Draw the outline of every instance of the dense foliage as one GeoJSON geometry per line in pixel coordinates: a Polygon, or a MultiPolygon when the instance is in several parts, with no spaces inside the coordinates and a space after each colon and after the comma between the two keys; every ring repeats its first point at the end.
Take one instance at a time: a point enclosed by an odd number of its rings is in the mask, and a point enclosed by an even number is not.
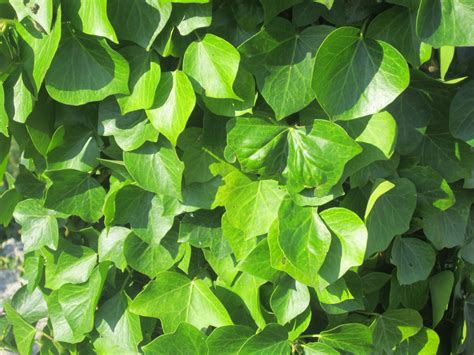
{"type": "Polygon", "coordinates": [[[1,345],[27,355],[36,341],[42,353],[157,354],[383,354],[474,353],[474,48],[474,0],[63,0],[0,0],[0,176],[4,176],[0,199],[0,224],[19,224],[25,253],[23,278],[28,282],[5,305],[0,321],[1,345]],[[6,169],[12,150],[22,154],[18,166],[6,169]]]}

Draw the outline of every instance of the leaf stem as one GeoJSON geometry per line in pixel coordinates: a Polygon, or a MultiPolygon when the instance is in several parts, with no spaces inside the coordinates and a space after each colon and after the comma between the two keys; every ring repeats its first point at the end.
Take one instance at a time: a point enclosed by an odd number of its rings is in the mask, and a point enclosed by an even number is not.
{"type": "Polygon", "coordinates": [[[321,337],[320,334],[314,334],[312,335],[303,335],[298,338],[319,338],[321,337]]]}

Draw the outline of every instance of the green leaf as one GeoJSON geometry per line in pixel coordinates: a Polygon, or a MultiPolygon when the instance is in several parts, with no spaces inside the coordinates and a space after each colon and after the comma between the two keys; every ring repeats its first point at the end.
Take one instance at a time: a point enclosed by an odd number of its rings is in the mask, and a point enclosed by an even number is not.
{"type": "Polygon", "coordinates": [[[395,354],[425,355],[434,354],[438,352],[438,348],[440,343],[440,339],[437,333],[433,330],[425,327],[419,331],[416,335],[412,336],[401,343],[396,349],[395,354]]]}
{"type": "MultiPolygon", "coordinates": [[[[48,170],[55,170],[72,169],[84,172],[89,172],[98,165],[98,160],[100,153],[99,143],[94,133],[91,128],[87,127],[74,125],[71,124],[66,126],[61,126],[55,131],[50,140],[47,150],[47,162],[48,170]]],[[[36,111],[34,113],[30,118],[36,118],[36,111]]]]}
{"type": "Polygon", "coordinates": [[[175,332],[163,335],[158,337],[143,347],[144,354],[165,354],[176,353],[177,348],[180,354],[207,354],[208,350],[206,342],[206,336],[200,331],[193,326],[187,323],[181,323],[178,327],[175,332]]]}
{"type": "Polygon", "coordinates": [[[3,84],[4,83],[0,82],[0,133],[1,133],[6,137],[8,137],[8,117],[7,113],[5,109],[5,98],[3,84]]]}
{"type": "Polygon", "coordinates": [[[108,0],[108,14],[111,22],[116,32],[119,39],[131,41],[139,45],[148,51],[159,34],[163,29],[171,15],[172,6],[168,1],[152,0],[108,0]]]}
{"type": "Polygon", "coordinates": [[[45,79],[46,88],[50,96],[57,101],[65,104],[78,106],[90,102],[103,100],[105,97],[116,94],[129,94],[128,84],[129,66],[125,59],[112,49],[107,43],[105,39],[99,39],[76,32],[67,27],[63,31],[61,42],[45,79]]]}
{"type": "Polygon", "coordinates": [[[434,111],[432,101],[426,93],[412,88],[408,88],[391,104],[386,108],[396,120],[398,129],[396,150],[401,154],[405,155],[414,151],[423,140],[423,136],[429,121],[434,117],[434,111]]]}
{"type": "Polygon", "coordinates": [[[51,293],[46,300],[48,305],[49,317],[54,334],[54,339],[58,341],[72,343],[78,343],[82,341],[89,332],[93,329],[95,312],[107,274],[108,264],[100,264],[94,270],[90,278],[86,283],[78,285],[66,284],[51,293]]]}
{"type": "Polygon", "coordinates": [[[73,170],[63,170],[59,171],[52,171],[48,173],[48,178],[52,181],[46,193],[45,207],[65,214],[78,216],[88,222],[94,222],[100,219],[103,214],[102,209],[105,197],[105,190],[96,180],[89,176],[89,174],[73,170]]]}
{"type": "Polygon", "coordinates": [[[147,109],[147,115],[154,127],[161,133],[175,146],[179,136],[184,131],[187,122],[196,104],[196,99],[192,85],[185,73],[181,71],[163,73],[162,77],[156,90],[156,94],[154,99],[154,103],[147,109]]]}
{"type": "Polygon", "coordinates": [[[313,78],[313,86],[318,101],[331,118],[337,120],[348,120],[376,113],[384,108],[393,101],[407,88],[409,81],[409,75],[407,63],[397,50],[390,45],[384,42],[361,37],[358,29],[351,27],[342,27],[332,32],[322,44],[316,56],[313,78]],[[354,73],[364,73],[358,76],[354,73]]]}
{"type": "Polygon", "coordinates": [[[153,105],[155,94],[157,90],[160,79],[161,73],[159,62],[159,56],[153,51],[148,52],[136,46],[129,46],[120,50],[120,54],[128,61],[130,68],[130,76],[129,81],[130,95],[118,96],[117,101],[123,114],[141,109],[148,109],[153,105]]]}
{"type": "Polygon", "coordinates": [[[57,218],[64,218],[65,216],[61,214],[43,207],[40,201],[32,199],[28,199],[18,203],[14,212],[14,218],[22,227],[22,231],[21,235],[25,253],[41,249],[44,245],[51,249],[56,250],[59,238],[57,218]]]}
{"type": "Polygon", "coordinates": [[[253,181],[239,172],[235,171],[224,177],[225,184],[219,188],[214,205],[225,206],[228,223],[244,233],[240,236],[243,240],[252,239],[257,236],[267,233],[270,226],[277,216],[278,208],[285,194],[283,190],[279,188],[278,183],[273,180],[267,180],[253,181]]]}
{"type": "Polygon", "coordinates": [[[181,221],[179,231],[179,242],[189,242],[192,246],[200,248],[212,247],[212,245],[222,238],[221,221],[222,211],[211,211],[202,210],[186,214],[181,221]]]}
{"type": "Polygon", "coordinates": [[[123,155],[125,165],[130,174],[137,182],[140,186],[149,191],[181,199],[181,182],[184,169],[184,165],[179,159],[175,150],[168,141],[161,139],[156,144],[148,142],[144,144],[141,148],[131,152],[124,152],[123,155]]]}
{"type": "Polygon", "coordinates": [[[322,195],[326,193],[338,182],[342,175],[344,168],[348,161],[361,152],[361,148],[342,128],[336,124],[325,120],[315,120],[312,126],[306,129],[302,128],[290,129],[288,137],[288,146],[289,146],[287,171],[285,173],[290,188],[298,192],[304,188],[313,187],[322,195]]]}
{"type": "Polygon", "coordinates": [[[124,252],[124,244],[126,239],[132,232],[128,229],[123,227],[115,226],[108,229],[103,229],[99,237],[98,246],[98,253],[100,262],[108,261],[112,261],[118,269],[124,271],[127,265],[124,252]]]}
{"type": "Polygon", "coordinates": [[[28,117],[31,113],[35,104],[34,96],[28,87],[26,75],[18,68],[5,80],[3,90],[4,88],[4,93],[5,109],[9,118],[16,122],[25,123],[28,117]]]}
{"type": "Polygon", "coordinates": [[[138,353],[138,345],[143,339],[140,321],[140,317],[130,312],[129,307],[131,300],[123,291],[109,299],[100,307],[95,320],[95,327],[99,333],[100,337],[94,341],[94,348],[100,354],[106,354],[114,351],[118,353],[138,353]]]}
{"type": "Polygon", "coordinates": [[[319,215],[332,233],[331,244],[319,274],[331,283],[343,276],[351,267],[362,265],[364,259],[367,243],[368,232],[362,220],[353,212],[347,209],[338,207],[325,210],[319,215]]]}
{"type": "Polygon", "coordinates": [[[453,191],[445,180],[434,170],[430,167],[414,166],[407,169],[400,170],[400,175],[405,178],[407,178],[415,184],[417,191],[417,208],[422,215],[427,216],[434,213],[438,213],[442,211],[446,211],[454,205],[456,201],[453,191]]]}
{"type": "Polygon", "coordinates": [[[209,3],[192,3],[185,5],[175,5],[175,11],[173,14],[173,18],[175,15],[179,23],[176,27],[181,35],[185,36],[191,33],[195,30],[201,28],[207,27],[211,25],[212,17],[212,4],[208,2],[209,3]]]}
{"type": "Polygon", "coordinates": [[[27,354],[31,354],[34,341],[34,338],[36,333],[36,329],[25,321],[17,311],[7,302],[3,306],[5,310],[7,317],[8,321],[13,325],[13,333],[18,347],[18,351],[20,355],[27,354]]]}
{"type": "Polygon", "coordinates": [[[460,193],[456,193],[456,204],[449,209],[428,215],[423,218],[423,230],[426,236],[438,250],[445,248],[451,248],[465,244],[465,236],[469,221],[470,207],[472,203],[472,198],[460,193]]]}
{"type": "Polygon", "coordinates": [[[320,333],[319,338],[321,343],[328,345],[332,347],[346,352],[357,353],[364,353],[371,352],[372,348],[372,336],[371,332],[367,326],[361,324],[357,324],[344,324],[332,329],[320,333]]]}
{"type": "Polygon", "coordinates": [[[265,280],[272,281],[279,275],[279,271],[271,267],[270,256],[270,251],[267,238],[259,242],[251,252],[239,263],[238,268],[243,271],[257,277],[265,280]]]}
{"type": "Polygon", "coordinates": [[[309,27],[300,33],[296,31],[289,22],[278,17],[266,24],[262,30],[239,47],[244,57],[248,61],[255,62],[253,73],[256,77],[259,89],[263,97],[275,112],[276,119],[280,120],[302,109],[314,100],[315,96],[311,84],[311,78],[313,70],[316,52],[325,38],[331,31],[333,27],[325,26],[317,26],[309,27]]]}
{"type": "Polygon", "coordinates": [[[17,205],[20,201],[22,197],[16,189],[9,189],[4,192],[0,194],[0,205],[3,207],[0,211],[0,223],[6,228],[10,223],[17,205]]]}
{"type": "Polygon", "coordinates": [[[466,141],[470,146],[474,146],[474,98],[474,81],[470,81],[461,88],[454,97],[451,103],[450,109],[449,124],[450,131],[454,137],[466,141]]]}
{"type": "Polygon", "coordinates": [[[242,100],[236,94],[233,89],[233,85],[237,75],[240,59],[240,54],[232,45],[223,39],[212,34],[206,34],[203,38],[196,42],[192,42],[186,50],[184,55],[183,66],[184,71],[192,80],[196,91],[212,98],[233,99],[242,100]]]}
{"type": "Polygon", "coordinates": [[[275,17],[281,12],[303,1],[304,0],[260,0],[261,3],[264,9],[265,17],[265,21],[267,21],[275,17]]]}
{"type": "Polygon", "coordinates": [[[417,18],[417,33],[421,40],[432,45],[436,48],[448,45],[457,46],[472,46],[474,43],[474,30],[471,25],[470,19],[474,16],[474,10],[471,3],[460,0],[448,0],[444,1],[434,0],[421,0],[417,18]]]}
{"type": "Polygon", "coordinates": [[[304,350],[304,354],[307,355],[335,355],[339,354],[339,352],[330,346],[320,342],[316,342],[318,343],[310,343],[302,344],[302,346],[304,350]]]}
{"type": "Polygon", "coordinates": [[[61,38],[61,11],[59,8],[54,26],[50,34],[45,34],[37,29],[33,21],[26,19],[21,22],[17,22],[16,29],[19,35],[19,46],[21,54],[22,66],[28,75],[33,86],[34,94],[38,93],[48,70],[53,60],[61,38]]]}
{"type": "Polygon", "coordinates": [[[248,327],[240,325],[231,325],[217,328],[207,337],[207,343],[209,354],[221,354],[223,355],[238,354],[246,342],[254,335],[254,331],[248,327]]]}
{"type": "Polygon", "coordinates": [[[53,0],[38,0],[34,3],[39,6],[32,5],[22,0],[9,0],[10,5],[14,8],[17,14],[19,21],[21,21],[28,16],[38,23],[46,33],[50,33],[53,16],[53,0]]]}
{"type": "Polygon", "coordinates": [[[175,214],[179,214],[176,200],[165,196],[162,197],[146,191],[134,185],[128,185],[121,188],[113,195],[104,208],[106,219],[110,224],[117,225],[123,225],[130,224],[132,231],[144,241],[149,242],[153,241],[158,244],[159,242],[171,228],[173,224],[175,214]],[[107,207],[110,207],[110,211],[107,211],[107,207]]]}
{"type": "Polygon", "coordinates": [[[393,264],[397,266],[397,278],[399,281],[400,285],[410,284],[427,279],[431,272],[436,260],[436,255],[431,245],[417,238],[397,237],[394,242],[391,254],[391,260],[393,264]]]}
{"type": "Polygon", "coordinates": [[[278,244],[281,250],[284,255],[292,265],[301,275],[300,277],[290,274],[295,278],[306,285],[313,286],[318,283],[319,275],[319,270],[324,262],[323,255],[326,255],[329,250],[331,242],[331,234],[318,214],[316,208],[308,207],[302,207],[295,204],[292,200],[288,198],[283,201],[278,212],[278,244]],[[286,216],[292,216],[292,218],[286,218],[286,216]]]}
{"type": "Polygon", "coordinates": [[[204,328],[211,325],[216,327],[233,324],[226,310],[217,298],[203,281],[198,279],[190,280],[186,276],[173,272],[162,272],[155,280],[148,283],[144,290],[134,299],[131,305],[131,311],[142,316],[152,317],[156,317],[161,320],[163,329],[165,333],[174,332],[178,327],[179,323],[186,322],[198,328],[204,328]]]}
{"type": "Polygon", "coordinates": [[[375,39],[384,41],[392,45],[401,52],[410,64],[417,68],[422,64],[429,60],[431,55],[431,47],[420,40],[416,33],[416,23],[417,15],[416,11],[401,7],[393,7],[379,14],[370,24],[367,30],[367,36],[375,39]]]}
{"type": "Polygon", "coordinates": [[[383,180],[374,186],[368,202],[364,217],[368,232],[368,241],[366,255],[370,255],[379,251],[385,250],[396,235],[404,233],[409,229],[409,225],[416,206],[416,193],[415,186],[409,180],[401,178],[391,181],[383,180]]]}
{"type": "Polygon", "coordinates": [[[278,281],[270,298],[270,305],[280,324],[284,325],[305,311],[309,305],[310,299],[310,294],[308,288],[304,285],[289,277],[286,277],[278,281]]]}
{"type": "Polygon", "coordinates": [[[138,237],[133,234],[129,235],[125,241],[124,246],[124,253],[127,264],[134,269],[152,278],[153,278],[160,273],[169,269],[183,256],[183,250],[177,242],[178,236],[176,232],[171,232],[162,238],[154,238],[147,242],[138,237]]]}
{"type": "Polygon", "coordinates": [[[263,354],[267,353],[276,354],[287,354],[290,350],[290,344],[288,340],[288,333],[284,327],[276,324],[268,324],[263,330],[250,338],[242,347],[239,352],[239,354],[263,354]]]}
{"type": "Polygon", "coordinates": [[[55,290],[66,284],[79,284],[87,281],[91,275],[97,262],[97,254],[90,248],[73,244],[63,239],[60,240],[58,251],[50,251],[47,249],[43,249],[43,254],[45,258],[45,287],[55,290]]]}
{"type": "Polygon", "coordinates": [[[99,104],[98,134],[105,136],[112,136],[119,147],[125,151],[132,151],[139,148],[148,141],[153,142],[157,142],[159,134],[157,130],[153,129],[152,124],[148,121],[144,111],[136,111],[123,115],[121,114],[119,106],[114,98],[112,97],[106,99],[99,104]]]}
{"type": "Polygon", "coordinates": [[[65,16],[72,24],[75,28],[84,33],[107,38],[113,42],[118,43],[117,37],[113,28],[107,16],[107,0],[70,0],[63,5],[65,16]]]}
{"type": "Polygon", "coordinates": [[[394,347],[398,345],[403,341],[417,334],[423,327],[423,322],[421,317],[418,312],[410,309],[398,309],[394,310],[389,310],[378,316],[371,326],[373,333],[373,342],[375,349],[383,350],[390,353],[394,347]]]}
{"type": "Polygon", "coordinates": [[[449,305],[450,297],[453,290],[454,282],[454,276],[452,272],[448,270],[445,270],[429,278],[429,283],[432,305],[432,314],[433,320],[432,324],[433,328],[437,326],[442,319],[449,305]]]}
{"type": "Polygon", "coordinates": [[[25,321],[29,323],[33,323],[47,316],[48,312],[47,307],[44,296],[42,292],[39,288],[36,288],[30,292],[26,285],[20,288],[15,294],[11,300],[11,305],[22,317],[25,321]]]}

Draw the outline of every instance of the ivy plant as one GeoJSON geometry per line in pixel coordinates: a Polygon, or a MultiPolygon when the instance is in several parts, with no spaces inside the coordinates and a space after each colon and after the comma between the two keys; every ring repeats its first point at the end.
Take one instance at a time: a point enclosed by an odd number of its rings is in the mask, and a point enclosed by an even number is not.
{"type": "Polygon", "coordinates": [[[12,298],[3,301],[0,323],[0,346],[23,355],[38,351],[42,354],[399,354],[474,353],[474,1],[463,0],[0,0],[0,224],[19,227],[24,250],[23,285],[12,298]]]}

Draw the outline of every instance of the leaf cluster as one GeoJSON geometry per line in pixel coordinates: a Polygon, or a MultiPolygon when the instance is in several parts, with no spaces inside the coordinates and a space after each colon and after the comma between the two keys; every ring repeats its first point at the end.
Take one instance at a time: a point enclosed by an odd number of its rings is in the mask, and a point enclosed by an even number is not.
{"type": "Polygon", "coordinates": [[[399,354],[474,353],[474,1],[463,0],[0,0],[0,177],[0,223],[4,226],[19,224],[25,255],[22,277],[27,281],[10,300],[4,302],[0,321],[0,345],[21,354],[30,354],[36,341],[41,354],[399,354]],[[11,158],[20,151],[19,162],[11,158]]]}

